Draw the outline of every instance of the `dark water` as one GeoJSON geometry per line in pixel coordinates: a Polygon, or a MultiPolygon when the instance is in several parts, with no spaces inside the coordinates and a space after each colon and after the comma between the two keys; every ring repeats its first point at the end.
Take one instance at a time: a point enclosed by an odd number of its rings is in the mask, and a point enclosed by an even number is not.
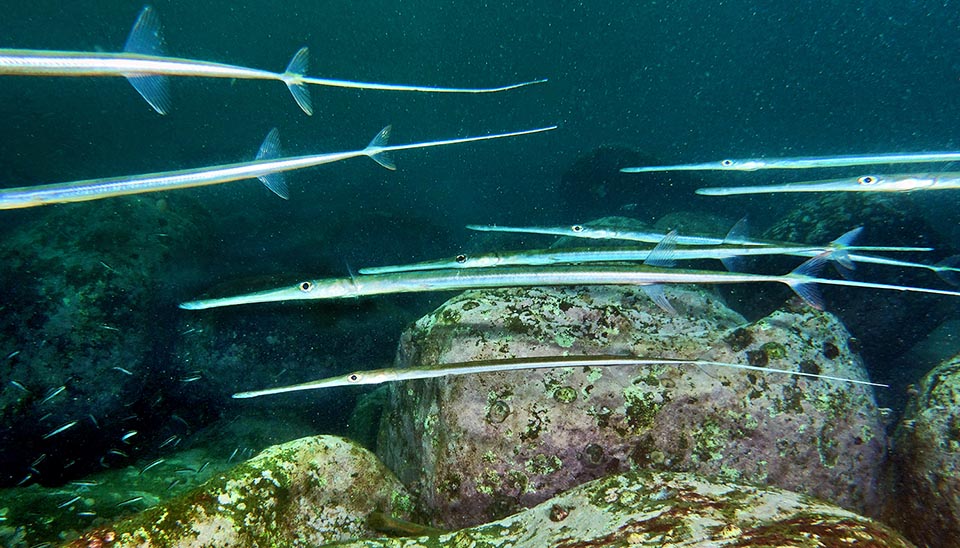
{"type": "MultiPolygon", "coordinates": [[[[610,149],[664,163],[715,160],[727,157],[788,156],[958,149],[960,111],[960,11],[953,1],[771,3],[751,2],[441,2],[421,0],[397,2],[156,2],[170,55],[280,71],[300,46],[311,47],[311,74],[327,78],[479,88],[548,77],[547,84],[500,94],[465,96],[312,88],[316,115],[304,116],[280,82],[175,79],[173,112],[159,117],[123,79],[4,78],[0,87],[0,185],[8,187],[211,165],[250,158],[269,129],[277,126],[288,154],[360,149],[384,126],[393,123],[396,144],[517,130],[555,124],[561,129],[544,135],[396,154],[398,172],[387,171],[363,158],[291,174],[291,201],[279,200],[254,181],[177,192],[206,212],[205,232],[191,243],[173,242],[164,277],[153,328],[173,334],[191,321],[174,306],[221,282],[259,275],[341,275],[358,266],[445,256],[486,241],[462,229],[464,224],[567,224],[605,215],[626,214],[650,223],[677,211],[720,228],[749,213],[758,234],[812,200],[806,197],[706,198],[692,194],[702,184],[787,182],[797,174],[681,174],[620,177],[606,155],[610,149]]],[[[257,332],[309,330],[329,345],[297,346],[248,366],[247,389],[260,370],[281,371],[280,356],[301,358],[305,366],[286,381],[313,379],[321,361],[337,371],[390,363],[401,327],[443,300],[427,296],[288,312],[278,306],[225,313],[224,324],[257,332]]],[[[856,336],[872,343],[864,352],[872,377],[897,385],[884,399],[896,408],[904,387],[957,348],[949,335],[935,348],[921,347],[927,334],[957,317],[957,302],[835,290],[827,295],[856,336]]],[[[130,2],[40,2],[6,6],[0,26],[3,47],[119,51],[142,5],[130,2]]],[[[956,252],[959,192],[935,196],[897,196],[893,208],[912,212],[898,232],[899,244],[937,242],[934,261],[956,252]]],[[[217,390],[142,416],[141,431],[188,405],[204,407],[197,421],[211,425],[227,411],[296,412],[298,399],[238,408],[217,390]]],[[[306,419],[308,430],[342,432],[347,426],[341,408],[318,397],[306,419]]],[[[3,235],[47,221],[50,208],[3,212],[3,235]]],[[[4,450],[17,454],[0,473],[5,484],[17,483],[25,475],[17,437],[7,433],[4,450]]],[[[936,286],[935,277],[908,277],[883,269],[867,269],[864,279],[936,286]]],[[[59,207],[95,222],[106,201],[59,207]]],[[[847,225],[833,221],[837,234],[864,222],[849,204],[847,225]]],[[[890,243],[884,230],[868,226],[864,243],[890,243]]],[[[153,342],[161,356],[178,354],[170,338],[153,342]]],[[[530,238],[509,240],[510,247],[550,242],[530,238]]],[[[5,265],[6,288],[22,274],[5,265]]],[[[53,473],[49,484],[71,477],[53,473]]]]}

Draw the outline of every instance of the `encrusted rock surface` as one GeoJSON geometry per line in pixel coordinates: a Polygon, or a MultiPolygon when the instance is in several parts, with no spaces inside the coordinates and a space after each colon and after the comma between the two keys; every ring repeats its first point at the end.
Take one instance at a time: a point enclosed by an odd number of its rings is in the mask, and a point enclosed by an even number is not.
{"type": "Polygon", "coordinates": [[[125,547],[153,548],[215,546],[219,548],[263,546],[314,546],[373,535],[366,525],[367,515],[376,511],[403,518],[409,515],[411,498],[396,479],[371,453],[347,440],[332,436],[317,436],[297,440],[269,448],[256,457],[224,473],[217,475],[198,488],[182,496],[115,523],[89,531],[68,545],[75,548],[104,547],[118,548],[125,547]]]}
{"type": "Polygon", "coordinates": [[[897,526],[910,538],[921,545],[946,548],[960,546],[960,354],[931,370],[918,384],[894,437],[895,496],[889,498],[885,513],[889,521],[897,526]]]}
{"type": "MultiPolygon", "coordinates": [[[[612,367],[502,372],[392,384],[381,424],[377,453],[417,497],[419,508],[434,525],[456,528],[487,522],[536,504],[588,480],[635,467],[649,470],[686,471],[733,481],[772,485],[806,493],[867,513],[876,512],[876,482],[886,443],[871,389],[861,386],[778,375],[699,367],[612,367]]],[[[642,357],[698,358],[864,379],[860,358],[848,348],[848,333],[832,316],[805,307],[784,309],[749,325],[708,291],[666,288],[677,315],[668,317],[638,289],[618,287],[473,291],[457,296],[420,321],[403,336],[397,366],[525,356],[596,354],[629,354],[642,357]]]]}
{"type": "Polygon", "coordinates": [[[845,510],[791,492],[726,483],[711,483],[687,474],[632,472],[593,481],[530,509],[495,522],[432,537],[368,540],[336,544],[341,547],[370,548],[411,548],[476,546],[556,548],[626,546],[691,547],[758,547],[812,548],[833,547],[908,548],[912,545],[895,532],[883,525],[845,510]]]}

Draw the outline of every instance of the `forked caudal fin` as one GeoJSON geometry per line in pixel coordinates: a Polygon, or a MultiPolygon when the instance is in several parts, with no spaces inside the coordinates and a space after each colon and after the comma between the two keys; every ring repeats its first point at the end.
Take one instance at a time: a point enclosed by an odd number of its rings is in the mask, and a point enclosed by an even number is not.
{"type": "Polygon", "coordinates": [[[300,108],[308,115],[313,115],[312,99],[306,84],[303,79],[308,69],[309,59],[309,52],[307,47],[303,47],[295,53],[282,76],[282,80],[287,86],[290,92],[300,108]]]}
{"type": "MultiPolygon", "coordinates": [[[[127,53],[155,56],[164,56],[163,40],[159,18],[150,6],[145,6],[141,12],[129,35],[123,51],[127,53]]],[[[158,114],[166,114],[172,106],[169,90],[169,77],[165,75],[133,75],[126,78],[135,89],[151,106],[158,114]]]]}
{"type": "Polygon", "coordinates": [[[387,151],[377,151],[387,146],[392,129],[392,125],[388,125],[381,130],[371,141],[368,145],[365,150],[368,151],[368,156],[382,166],[391,170],[396,170],[396,166],[391,157],[387,151]]]}
{"type": "Polygon", "coordinates": [[[824,310],[824,304],[822,296],[816,287],[817,277],[830,258],[831,252],[825,252],[806,261],[788,274],[787,278],[791,280],[787,283],[795,293],[809,305],[818,310],[824,310]]]}

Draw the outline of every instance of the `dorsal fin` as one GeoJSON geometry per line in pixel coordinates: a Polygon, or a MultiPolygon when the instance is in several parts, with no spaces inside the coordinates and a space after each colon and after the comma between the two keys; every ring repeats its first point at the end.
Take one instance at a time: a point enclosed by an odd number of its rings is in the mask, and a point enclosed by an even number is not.
{"type": "MultiPolygon", "coordinates": [[[[145,6],[141,12],[124,46],[124,52],[142,55],[159,56],[164,56],[163,40],[159,18],[150,6],[145,6]]],[[[169,91],[169,77],[165,75],[149,75],[127,74],[125,76],[138,93],[160,114],[166,114],[172,106],[169,91]]]]}
{"type": "Polygon", "coordinates": [[[640,287],[654,303],[668,314],[675,317],[678,313],[676,311],[667,298],[663,286],[658,284],[653,284],[649,285],[644,285],[640,287]]]}
{"type": "Polygon", "coordinates": [[[831,242],[831,246],[841,248],[853,246],[865,227],[860,226],[847,232],[831,242]]]}
{"type": "Polygon", "coordinates": [[[726,235],[723,241],[724,244],[743,245],[744,243],[749,241],[749,226],[748,217],[744,216],[733,225],[726,235]]]}
{"type": "MultiPolygon", "coordinates": [[[[279,136],[277,128],[272,128],[264,140],[256,156],[256,160],[272,160],[280,157],[282,153],[279,140],[279,136]]],[[[289,199],[289,188],[286,182],[286,178],[282,172],[276,172],[259,176],[258,178],[266,187],[277,195],[284,199],[289,199]]]]}
{"type": "Polygon", "coordinates": [[[672,230],[665,235],[655,247],[651,250],[643,264],[648,266],[665,267],[671,267],[675,266],[676,262],[674,254],[677,244],[678,234],[676,230],[672,230]]]}

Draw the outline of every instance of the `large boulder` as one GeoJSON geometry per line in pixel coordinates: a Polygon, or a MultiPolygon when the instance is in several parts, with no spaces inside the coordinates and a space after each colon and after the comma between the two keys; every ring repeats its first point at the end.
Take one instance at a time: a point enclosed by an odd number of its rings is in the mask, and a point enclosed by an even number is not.
{"type": "Polygon", "coordinates": [[[345,439],[332,436],[315,436],[271,447],[252,459],[209,480],[194,490],[123,520],[88,531],[66,546],[78,548],[107,547],[170,548],[174,547],[215,546],[219,548],[269,546],[313,546],[376,535],[367,525],[367,518],[373,511],[402,518],[409,518],[410,498],[396,478],[368,451],[345,439]]]}
{"type": "MultiPolygon", "coordinates": [[[[432,523],[456,529],[497,519],[595,478],[629,469],[693,472],[725,480],[772,485],[812,495],[872,514],[877,506],[876,485],[886,443],[871,389],[862,386],[783,375],[756,373],[714,368],[657,366],[539,370],[480,374],[404,382],[390,386],[376,452],[413,492],[432,523]]],[[[467,291],[420,320],[402,336],[397,367],[524,356],[604,354],[705,359],[864,379],[862,361],[848,346],[849,334],[833,316],[803,306],[789,307],[749,325],[708,291],[667,288],[667,297],[679,313],[672,317],[655,306],[639,289],[623,287],[556,288],[467,291]]]]}
{"type": "Polygon", "coordinates": [[[498,521],[446,534],[396,539],[372,539],[336,544],[339,548],[396,548],[494,546],[501,548],[548,547],[648,546],[702,548],[733,547],[771,547],[810,548],[856,546],[876,548],[910,548],[912,544],[886,526],[848,511],[787,491],[729,483],[712,483],[688,474],[631,472],[590,482],[532,508],[498,521]]]}
{"type": "Polygon", "coordinates": [[[890,497],[886,509],[886,517],[918,544],[933,547],[956,547],[960,541],[960,435],[960,354],[931,370],[914,389],[903,419],[895,431],[893,456],[895,480],[895,496],[890,497]]]}

